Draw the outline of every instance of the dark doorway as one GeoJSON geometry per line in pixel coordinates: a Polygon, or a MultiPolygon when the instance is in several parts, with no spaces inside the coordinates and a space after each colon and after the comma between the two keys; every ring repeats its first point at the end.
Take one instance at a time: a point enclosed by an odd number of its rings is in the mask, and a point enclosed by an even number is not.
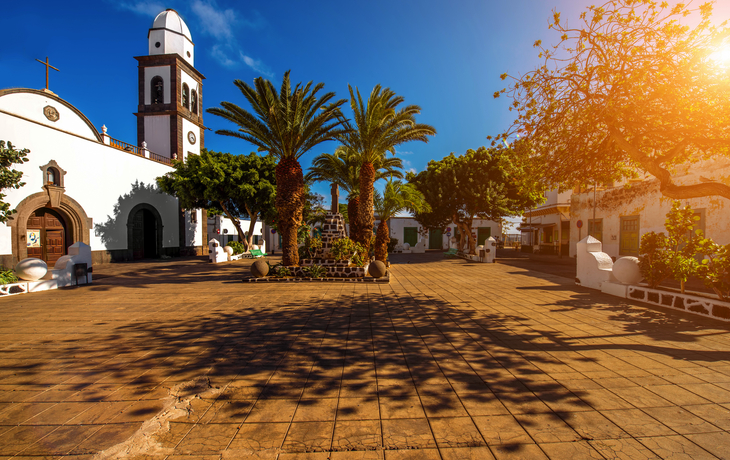
{"type": "Polygon", "coordinates": [[[443,249],[443,234],[442,229],[429,229],[429,249],[443,249]]]}
{"type": "Polygon", "coordinates": [[[27,249],[27,256],[44,260],[52,268],[60,257],[66,254],[68,245],[66,239],[69,234],[66,227],[66,220],[57,212],[49,208],[40,208],[32,213],[28,218],[26,239],[27,249]]]}
{"type": "Polygon", "coordinates": [[[132,257],[136,260],[146,258],[157,258],[160,256],[159,239],[161,229],[156,215],[148,209],[143,208],[137,210],[132,217],[131,228],[131,241],[132,257]]]}

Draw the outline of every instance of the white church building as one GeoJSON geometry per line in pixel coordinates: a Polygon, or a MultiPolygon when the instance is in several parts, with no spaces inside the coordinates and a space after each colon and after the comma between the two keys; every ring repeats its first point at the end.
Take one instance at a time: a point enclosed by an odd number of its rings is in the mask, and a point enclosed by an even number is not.
{"type": "Polygon", "coordinates": [[[51,266],[74,242],[81,241],[91,246],[93,263],[170,256],[202,254],[207,230],[207,217],[204,210],[181,210],[176,198],[158,191],[155,179],[171,170],[171,159],[184,160],[188,155],[198,154],[203,145],[202,94],[203,75],[194,67],[194,47],[189,29],[174,9],[157,15],[148,34],[149,54],[138,58],[139,99],[137,113],[137,138],[135,144],[124,143],[107,135],[105,126],[101,131],[74,106],[50,91],[18,88],[0,90],[0,139],[14,143],[15,148],[29,148],[28,162],[13,168],[23,172],[23,188],[4,190],[8,204],[17,211],[6,224],[0,224],[0,265],[9,268],[26,257],[42,258],[51,266]]]}

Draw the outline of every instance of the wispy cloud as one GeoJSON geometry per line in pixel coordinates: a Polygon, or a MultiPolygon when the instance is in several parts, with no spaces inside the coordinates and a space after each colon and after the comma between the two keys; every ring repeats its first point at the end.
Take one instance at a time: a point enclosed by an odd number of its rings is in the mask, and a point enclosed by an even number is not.
{"type": "Polygon", "coordinates": [[[409,151],[401,151],[396,149],[396,154],[399,155],[411,155],[415,152],[409,151]]]}
{"type": "Polygon", "coordinates": [[[219,40],[229,39],[233,37],[232,29],[236,19],[236,14],[234,10],[230,9],[224,9],[218,8],[217,4],[213,1],[209,1],[195,0],[191,6],[192,10],[199,18],[203,27],[203,32],[208,34],[219,40]]]}
{"type": "Polygon", "coordinates": [[[241,51],[235,35],[236,28],[243,27],[256,29],[262,27],[265,22],[259,15],[253,14],[254,20],[246,19],[232,9],[224,9],[219,7],[215,0],[194,0],[190,7],[199,20],[202,26],[202,32],[214,38],[217,42],[211,49],[211,54],[223,67],[234,68],[242,64],[271,79],[275,75],[260,59],[256,59],[241,51]]]}
{"type": "Polygon", "coordinates": [[[241,53],[240,54],[241,58],[245,64],[254,70],[269,78],[273,78],[274,74],[270,69],[259,60],[254,59],[241,53]]]}
{"type": "Polygon", "coordinates": [[[231,59],[218,43],[211,48],[211,53],[214,58],[222,65],[226,67],[234,67],[237,65],[237,61],[231,59]]]}
{"type": "Polygon", "coordinates": [[[122,2],[115,3],[122,9],[128,10],[141,15],[154,17],[166,9],[162,3],[155,1],[122,2]]]}
{"type": "Polygon", "coordinates": [[[408,172],[410,172],[414,174],[417,174],[417,172],[415,168],[412,168],[408,169],[408,172]]]}

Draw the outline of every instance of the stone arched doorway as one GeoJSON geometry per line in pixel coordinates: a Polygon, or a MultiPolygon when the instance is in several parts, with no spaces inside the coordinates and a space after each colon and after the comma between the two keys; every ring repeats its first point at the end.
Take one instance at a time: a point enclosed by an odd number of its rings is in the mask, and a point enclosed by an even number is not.
{"type": "Polygon", "coordinates": [[[163,227],[161,217],[158,211],[151,205],[144,203],[136,206],[130,211],[127,224],[128,244],[128,250],[133,260],[148,258],[159,258],[162,252],[162,231],[163,227]]]}
{"type": "MultiPolygon", "coordinates": [[[[54,229],[63,228],[63,253],[66,253],[68,246],[78,241],[90,244],[89,232],[93,223],[79,203],[66,195],[61,195],[60,202],[57,207],[51,207],[48,192],[40,192],[28,196],[16,206],[16,212],[8,223],[11,229],[12,253],[12,265],[28,257],[37,257],[37,255],[28,255],[34,253],[33,244],[28,240],[34,236],[29,234],[29,230],[36,230],[40,227],[28,226],[41,223],[32,219],[32,216],[37,217],[36,212],[42,210],[47,210],[51,211],[50,215],[62,222],[61,226],[55,225],[52,221],[50,227],[54,229]]],[[[52,268],[55,262],[55,258],[53,263],[49,262],[48,266],[52,268]]]]}
{"type": "Polygon", "coordinates": [[[27,239],[27,256],[41,259],[47,262],[48,266],[52,267],[59,258],[67,253],[67,247],[72,244],[68,239],[69,233],[67,227],[66,220],[61,213],[47,207],[36,209],[28,218],[26,235],[27,239]]]}

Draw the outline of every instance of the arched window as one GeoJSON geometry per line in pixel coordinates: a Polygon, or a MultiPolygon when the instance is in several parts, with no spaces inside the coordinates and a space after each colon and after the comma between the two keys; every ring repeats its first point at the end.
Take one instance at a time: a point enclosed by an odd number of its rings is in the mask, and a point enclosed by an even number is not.
{"type": "Polygon", "coordinates": [[[164,83],[162,77],[158,76],[152,77],[151,86],[151,98],[152,104],[164,104],[164,83]]]}
{"type": "Polygon", "coordinates": [[[198,103],[197,92],[194,90],[192,90],[191,97],[191,112],[197,115],[198,113],[198,103]]]}
{"type": "Polygon", "coordinates": [[[189,100],[189,88],[187,84],[183,82],[182,89],[182,104],[186,109],[190,109],[189,100]]]}

